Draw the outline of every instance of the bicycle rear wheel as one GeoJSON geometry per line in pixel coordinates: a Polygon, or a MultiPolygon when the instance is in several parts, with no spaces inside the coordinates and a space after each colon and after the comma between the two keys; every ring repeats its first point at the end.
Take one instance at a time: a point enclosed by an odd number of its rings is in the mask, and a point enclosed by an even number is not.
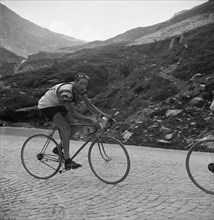
{"type": "Polygon", "coordinates": [[[187,154],[186,159],[186,166],[187,172],[190,178],[195,185],[202,190],[210,194],[214,194],[214,139],[204,139],[194,144],[190,149],[187,154]]]}
{"type": "Polygon", "coordinates": [[[94,141],[89,148],[88,157],[90,167],[95,176],[101,180],[102,181],[108,184],[116,184],[122,182],[128,175],[130,168],[130,160],[129,155],[126,149],[120,141],[115,138],[108,136],[101,136],[94,141]]]}
{"type": "Polygon", "coordinates": [[[47,135],[43,134],[38,134],[30,137],[25,141],[22,147],[21,152],[21,160],[24,167],[29,174],[36,178],[41,179],[47,179],[55,175],[59,170],[61,166],[61,151],[57,142],[51,137],[47,135]],[[52,153],[53,148],[57,146],[58,148],[59,153],[60,151],[60,156],[56,155],[57,154],[52,153]]]}

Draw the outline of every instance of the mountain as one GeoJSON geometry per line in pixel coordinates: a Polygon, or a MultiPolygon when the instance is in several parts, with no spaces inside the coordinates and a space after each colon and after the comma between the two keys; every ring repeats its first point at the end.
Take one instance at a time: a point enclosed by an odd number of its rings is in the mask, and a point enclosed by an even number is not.
{"type": "Polygon", "coordinates": [[[153,25],[145,27],[140,27],[129,30],[105,41],[96,41],[88,43],[83,45],[69,48],[71,52],[85,48],[92,48],[100,46],[105,46],[113,44],[118,44],[118,43],[126,45],[136,45],[149,43],[161,40],[178,35],[181,35],[189,31],[207,24],[214,23],[214,1],[211,0],[203,4],[195,7],[189,10],[184,10],[175,14],[173,17],[166,21],[153,25]]]}
{"type": "MultiPolygon", "coordinates": [[[[160,36],[160,32],[166,28],[170,28],[174,25],[176,30],[176,25],[180,25],[180,22],[191,24],[192,21],[197,24],[193,27],[190,26],[188,27],[181,32],[183,32],[202,26],[206,24],[207,23],[205,22],[210,23],[214,22],[214,4],[212,0],[201,5],[195,7],[189,10],[187,10],[177,13],[170,19],[164,22],[156,24],[151,26],[145,27],[139,27],[128,31],[106,41],[106,43],[111,42],[115,43],[122,42],[128,42],[134,44],[134,42],[139,41],[142,37],[149,36],[148,38],[151,38],[151,34],[158,33],[155,40],[155,38],[151,39],[154,40],[152,41],[161,39],[162,40],[166,38],[159,38],[160,36]]],[[[177,35],[177,33],[172,31],[172,33],[166,37],[171,37],[177,35]]],[[[146,43],[148,42],[143,42],[146,43]]]]}
{"type": "Polygon", "coordinates": [[[23,57],[19,56],[18,56],[10,51],[0,46],[0,79],[4,76],[9,75],[13,75],[14,73],[14,71],[17,65],[21,65],[20,64],[24,59],[23,57]]]}
{"type": "Polygon", "coordinates": [[[24,58],[15,54],[8,50],[0,46],[0,55],[1,53],[0,60],[0,66],[5,63],[20,63],[23,59],[24,61],[24,58]]]}
{"type": "MultiPolygon", "coordinates": [[[[177,13],[171,18],[167,21],[150,26],[146,27],[139,27],[128,31],[122,34],[116,36],[105,41],[95,41],[80,45],[69,47],[60,48],[58,51],[59,54],[58,57],[62,57],[65,60],[76,57],[83,53],[87,49],[98,49],[103,50],[108,46],[117,45],[124,46],[141,45],[164,40],[164,39],[173,38],[172,41],[177,40],[185,42],[185,34],[192,30],[202,27],[206,25],[214,23],[214,1],[209,1],[201,5],[195,7],[189,10],[185,10],[177,13]],[[62,56],[63,52],[66,56],[62,56]],[[78,53],[74,52],[81,51],[78,53]]],[[[28,60],[21,68],[16,71],[22,72],[31,68],[36,68],[38,69],[45,65],[43,60],[40,66],[37,60],[35,65],[33,60],[28,60]]],[[[45,58],[46,61],[45,66],[50,66],[55,63],[56,59],[53,60],[51,55],[46,54],[49,56],[49,59],[45,58]]],[[[41,61],[44,57],[40,54],[37,56],[41,61]]]]}
{"type": "Polygon", "coordinates": [[[38,53],[40,51],[44,51],[51,52],[56,50],[62,47],[69,47],[77,45],[85,44],[85,41],[80,40],[70,37],[57,33],[51,31],[45,28],[43,28],[21,17],[9,9],[4,5],[0,3],[0,25],[1,29],[0,38],[1,46],[16,54],[20,56],[26,57],[30,54],[34,53],[38,53]]]}
{"type": "Polygon", "coordinates": [[[148,43],[165,39],[173,36],[180,35],[193,29],[214,22],[214,6],[213,1],[209,1],[201,5],[195,7],[191,9],[176,13],[172,18],[164,22],[146,27],[140,27],[133,29],[109,39],[105,41],[94,41],[89,43],[59,34],[50,31],[22,18],[2,4],[0,4],[0,24],[2,27],[2,34],[0,34],[1,45],[15,54],[27,57],[28,55],[37,53],[41,51],[65,53],[72,53],[79,50],[87,48],[92,48],[105,46],[115,44],[132,45],[148,43]]]}

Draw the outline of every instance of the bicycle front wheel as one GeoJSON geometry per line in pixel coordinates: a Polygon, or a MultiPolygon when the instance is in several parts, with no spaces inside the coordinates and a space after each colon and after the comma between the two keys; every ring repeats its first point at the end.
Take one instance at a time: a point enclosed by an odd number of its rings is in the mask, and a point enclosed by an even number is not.
{"type": "Polygon", "coordinates": [[[54,139],[47,135],[43,134],[38,134],[30,137],[25,141],[22,147],[21,152],[21,160],[24,167],[27,172],[34,177],[40,179],[47,179],[55,175],[59,170],[61,166],[61,157],[53,153],[52,152],[52,151],[54,147],[58,147],[58,151],[59,151],[61,155],[61,151],[58,144],[54,139]]]}
{"type": "Polygon", "coordinates": [[[214,194],[214,139],[204,139],[194,144],[190,149],[187,154],[186,161],[186,166],[187,172],[190,178],[195,185],[202,190],[210,194],[214,194]]]}
{"type": "Polygon", "coordinates": [[[88,157],[90,167],[95,176],[102,181],[108,184],[116,184],[122,182],[128,175],[130,168],[130,158],[128,153],[126,149],[122,143],[118,140],[115,138],[108,136],[101,136],[94,141],[89,148],[88,157]]]}

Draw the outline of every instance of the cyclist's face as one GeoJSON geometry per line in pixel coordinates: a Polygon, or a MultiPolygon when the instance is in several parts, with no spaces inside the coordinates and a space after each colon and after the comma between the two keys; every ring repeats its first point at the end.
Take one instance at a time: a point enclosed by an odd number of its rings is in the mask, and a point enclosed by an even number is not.
{"type": "Polygon", "coordinates": [[[88,85],[88,80],[83,78],[81,79],[80,79],[76,82],[76,86],[77,90],[81,93],[85,92],[88,85]]]}

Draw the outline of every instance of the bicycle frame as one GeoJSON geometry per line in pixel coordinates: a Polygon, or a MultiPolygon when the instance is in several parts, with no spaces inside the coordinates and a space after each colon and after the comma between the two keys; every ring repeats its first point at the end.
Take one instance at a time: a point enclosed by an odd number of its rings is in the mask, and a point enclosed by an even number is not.
{"type": "MultiPolygon", "coordinates": [[[[94,141],[95,139],[99,139],[100,135],[101,136],[102,131],[101,129],[97,131],[96,131],[89,136],[87,141],[85,141],[85,143],[75,152],[71,158],[72,161],[85,147],[90,141],[94,141]]],[[[61,131],[56,127],[54,127],[50,133],[49,135],[52,139],[54,135],[56,131],[57,130],[58,130],[60,138],[61,141],[62,139],[61,131]]],[[[92,126],[89,124],[73,124],[70,126],[92,126]]],[[[45,150],[48,145],[49,141],[48,139],[44,146],[42,150],[42,151],[45,150]]],[[[102,149],[103,151],[106,156],[107,157],[108,157],[105,153],[104,147],[102,145],[102,149]]],[[[99,149],[102,156],[104,158],[100,148],[100,144],[99,146],[99,149]]]]}
{"type": "MultiPolygon", "coordinates": [[[[95,142],[93,141],[97,140],[98,144],[99,151],[102,158],[107,162],[111,161],[111,159],[106,153],[102,142],[99,141],[99,139],[101,136],[101,134],[112,126],[112,122],[109,126],[102,128],[96,129],[95,132],[89,134],[89,136],[87,140],[73,155],[71,158],[72,161],[85,147],[90,141],[95,142]]],[[[60,139],[62,142],[62,135],[60,129],[56,127],[55,125],[51,131],[50,130],[49,137],[54,139],[53,137],[56,131],[57,130],[59,134],[60,139]]],[[[71,127],[76,127],[93,126],[90,124],[84,124],[78,123],[80,124],[74,123],[76,124],[70,124],[71,127]]],[[[40,153],[42,154],[46,149],[50,141],[48,138],[45,144],[40,153]]],[[[116,122],[115,120],[114,123],[116,122]]]]}

